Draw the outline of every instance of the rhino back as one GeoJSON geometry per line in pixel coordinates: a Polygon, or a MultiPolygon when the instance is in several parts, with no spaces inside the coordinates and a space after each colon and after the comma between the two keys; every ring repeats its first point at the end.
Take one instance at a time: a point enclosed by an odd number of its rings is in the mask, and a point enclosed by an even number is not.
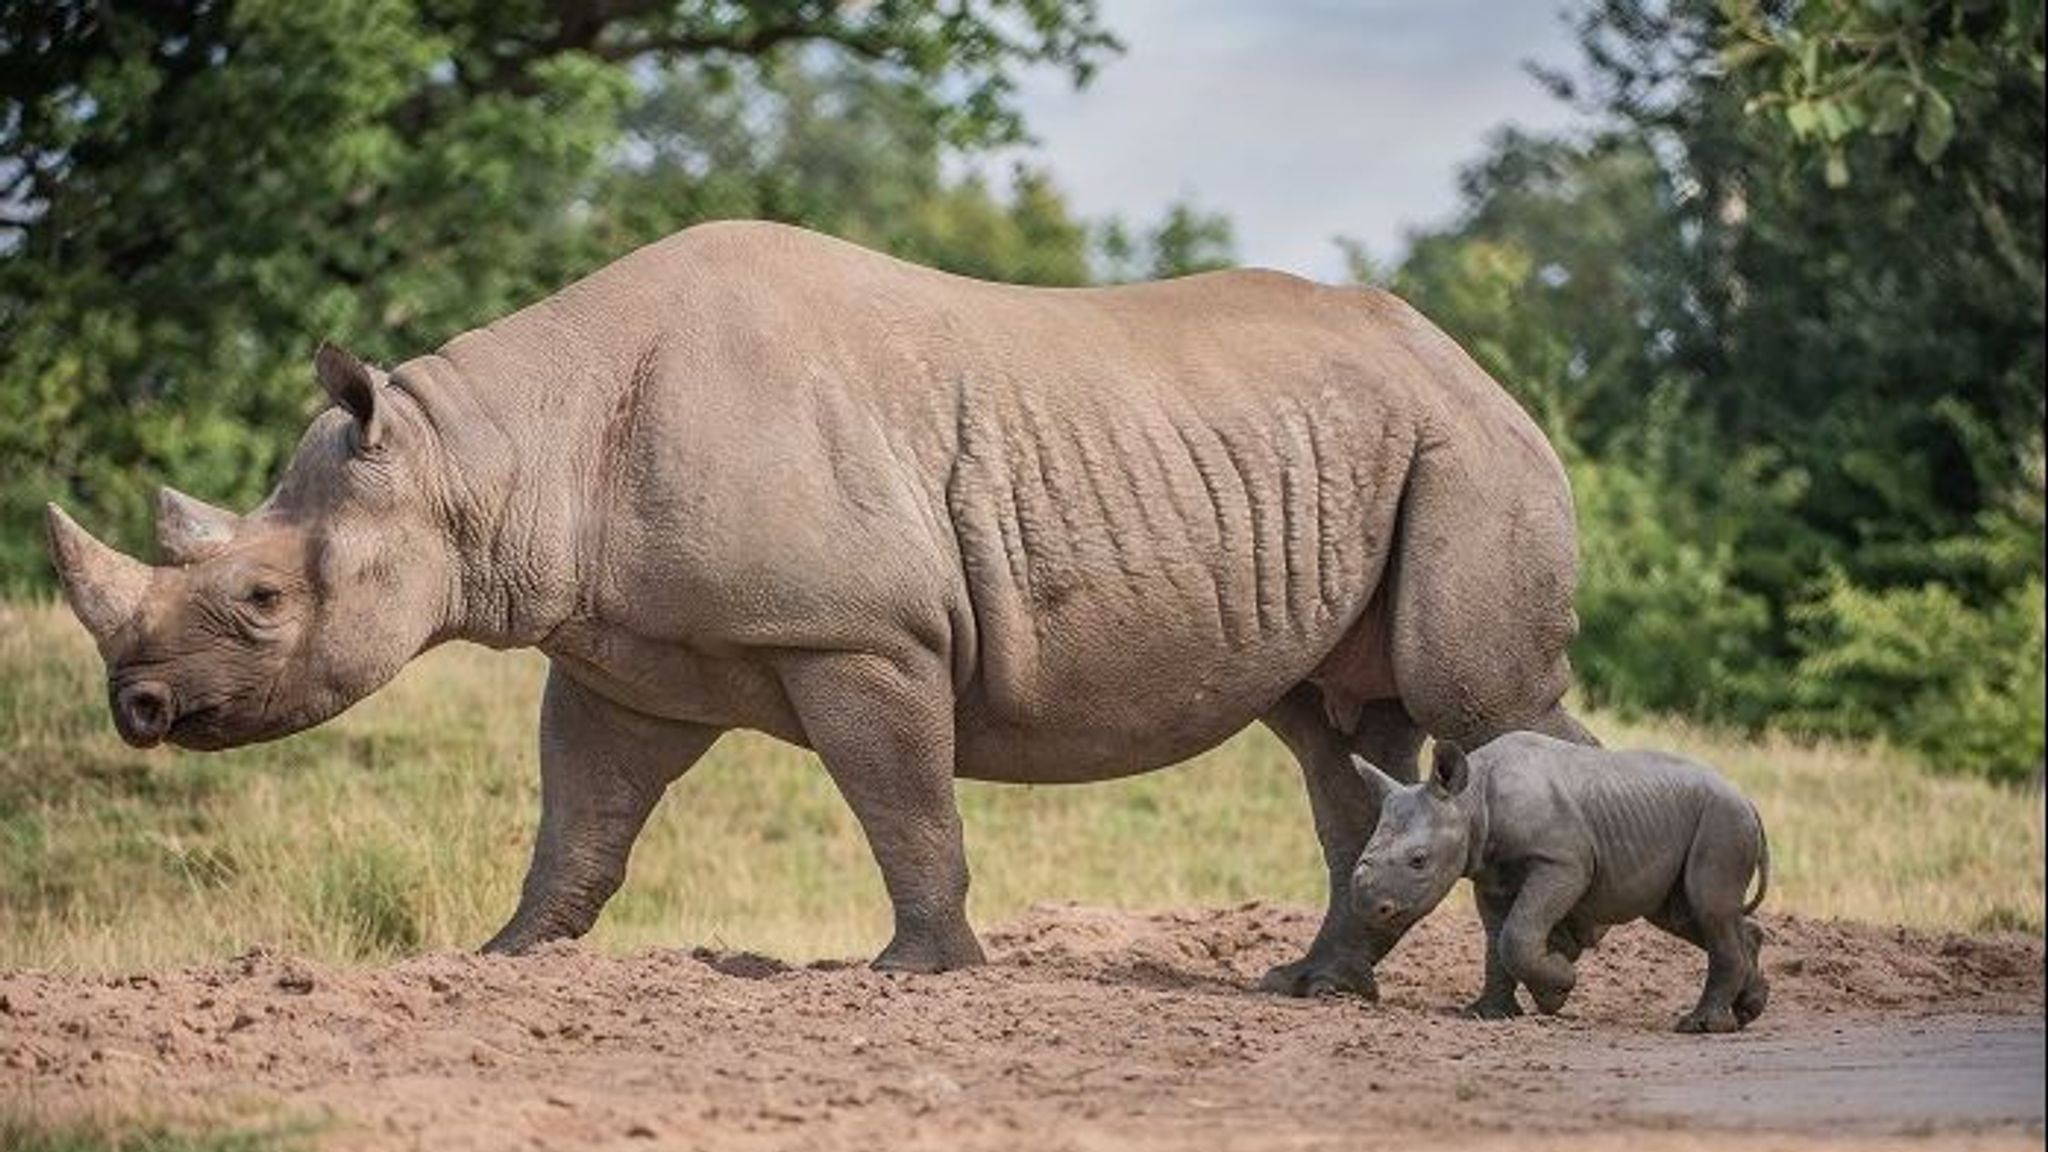
{"type": "Polygon", "coordinates": [[[1703,817],[1715,804],[1747,804],[1728,782],[1702,765],[1658,751],[1589,748],[1530,733],[1515,733],[1485,748],[1491,775],[1489,841],[1517,858],[1567,854],[1579,855],[1591,866],[1591,883],[1576,914],[1593,923],[1618,923],[1651,913],[1662,905],[1682,876],[1703,817]]]}
{"type": "Polygon", "coordinates": [[[1404,487],[1420,443],[1482,455],[1495,449],[1458,429],[1527,420],[1491,382],[1444,381],[1412,312],[1382,294],[1321,288],[1275,273],[1226,273],[1116,290],[1042,290],[991,285],[925,270],[794,229],[755,225],[692,229],[491,328],[495,338],[528,346],[582,345],[592,379],[578,419],[586,470],[605,475],[589,530],[603,533],[600,608],[630,628],[706,648],[935,646],[951,655],[959,698],[962,771],[1008,779],[1135,771],[1193,753],[1243,726],[1321,663],[1363,614],[1387,565],[1404,487]]]}

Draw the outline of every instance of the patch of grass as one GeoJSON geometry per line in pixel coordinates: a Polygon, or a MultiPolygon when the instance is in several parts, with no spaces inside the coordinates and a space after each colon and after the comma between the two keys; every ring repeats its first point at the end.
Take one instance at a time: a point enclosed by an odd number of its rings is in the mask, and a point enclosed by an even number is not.
{"type": "MultiPolygon", "coordinates": [[[[533,733],[543,661],[457,646],[428,655],[379,695],[323,729],[280,742],[213,756],[127,749],[113,733],[91,644],[60,607],[0,604],[0,965],[113,970],[189,962],[265,944],[328,959],[374,961],[424,949],[471,948],[496,929],[515,904],[539,809],[533,733]]],[[[1770,827],[1775,867],[1769,908],[1944,929],[2041,931],[2044,843],[2042,793],[1931,775],[1887,749],[1735,738],[1673,724],[1635,725],[1595,715],[1589,722],[1611,745],[1668,747],[1717,765],[1755,798],[1770,827]]],[[[1324,873],[1297,770],[1279,743],[1257,728],[1176,770],[1080,788],[961,784],[977,924],[1000,922],[1039,900],[1077,900],[1142,908],[1269,899],[1320,906],[1324,873]]],[[[601,948],[717,943],[797,959],[871,954],[887,940],[888,903],[856,823],[811,755],[751,734],[732,734],[671,791],[637,845],[627,882],[593,935],[601,948]]]]}
{"type": "Polygon", "coordinates": [[[370,956],[414,950],[422,937],[418,899],[415,891],[419,877],[397,851],[386,844],[371,842],[328,860],[321,877],[320,915],[337,923],[346,932],[351,956],[370,956]]]}
{"type": "Polygon", "coordinates": [[[264,1129],[215,1130],[150,1121],[122,1120],[92,1116],[46,1117],[24,1108],[0,1106],[0,1148],[12,1152],[295,1152],[308,1146],[303,1131],[264,1129]]]}

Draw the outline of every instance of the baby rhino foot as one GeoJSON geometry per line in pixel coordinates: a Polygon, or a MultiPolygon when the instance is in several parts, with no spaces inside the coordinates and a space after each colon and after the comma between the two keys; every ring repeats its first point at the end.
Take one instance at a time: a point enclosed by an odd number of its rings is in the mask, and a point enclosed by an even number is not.
{"type": "Polygon", "coordinates": [[[1356,995],[1368,1001],[1378,1001],[1376,980],[1369,964],[1336,958],[1312,956],[1270,969],[1259,982],[1259,990],[1291,997],[1310,998],[1338,995],[1356,995]]]}
{"type": "Polygon", "coordinates": [[[1739,1030],[1743,1023],[1731,1007],[1706,1008],[1702,1007],[1689,1012],[1678,1021],[1675,1030],[1680,1033],[1698,1034],[1709,1033],[1731,1033],[1739,1030]]]}
{"type": "Polygon", "coordinates": [[[1545,1016],[1555,1015],[1562,1010],[1570,994],[1571,984],[1547,988],[1529,986],[1529,990],[1538,1012],[1545,1016]]]}
{"type": "Polygon", "coordinates": [[[1462,1010],[1462,1014],[1469,1018],[1483,1020],[1502,1020],[1520,1017],[1524,1013],[1513,995],[1501,998],[1490,998],[1483,996],[1469,1004],[1462,1010]]]}
{"type": "Polygon", "coordinates": [[[1769,984],[1762,975],[1755,975],[1734,1002],[1733,1008],[1739,1027],[1745,1027],[1762,1014],[1768,1002],[1769,984]]]}

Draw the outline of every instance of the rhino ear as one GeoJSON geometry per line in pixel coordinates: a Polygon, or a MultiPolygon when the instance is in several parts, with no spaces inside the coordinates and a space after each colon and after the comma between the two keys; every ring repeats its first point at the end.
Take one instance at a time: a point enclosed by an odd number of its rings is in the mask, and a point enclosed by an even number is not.
{"type": "Polygon", "coordinates": [[[157,502],[156,538],[159,551],[164,561],[174,564],[192,563],[230,543],[234,537],[239,520],[235,514],[211,505],[166,486],[159,490],[157,502]]]}
{"type": "Polygon", "coordinates": [[[314,359],[316,375],[330,398],[354,417],[358,427],[358,443],[365,448],[377,446],[381,431],[377,398],[377,381],[371,369],[351,353],[335,344],[323,341],[317,350],[314,359]]]}
{"type": "Polygon", "coordinates": [[[1352,753],[1350,758],[1353,769],[1367,786],[1377,804],[1399,788],[1400,784],[1385,772],[1360,755],[1352,753]]]}
{"type": "Polygon", "coordinates": [[[1435,746],[1434,762],[1431,784],[1433,788],[1445,797],[1454,797],[1462,793],[1469,783],[1470,769],[1466,754],[1457,743],[1446,740],[1438,740],[1435,746]]]}

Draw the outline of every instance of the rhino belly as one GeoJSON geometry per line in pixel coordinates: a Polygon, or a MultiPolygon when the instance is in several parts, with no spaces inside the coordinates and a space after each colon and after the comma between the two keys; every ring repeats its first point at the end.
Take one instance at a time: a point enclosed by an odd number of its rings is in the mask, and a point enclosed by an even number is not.
{"type": "Polygon", "coordinates": [[[974,779],[1026,783],[1087,782],[1137,774],[1179,762],[1214,747],[1259,718],[1288,690],[1306,678],[1318,661],[1307,646],[1290,653],[1267,651],[1254,660],[1235,661],[1220,652],[1203,661],[1146,659],[1167,647],[1128,635],[1102,637],[1105,645],[1120,645],[1119,657],[1049,672],[1031,707],[1004,706],[977,688],[959,700],[956,729],[958,774],[974,779]]]}

